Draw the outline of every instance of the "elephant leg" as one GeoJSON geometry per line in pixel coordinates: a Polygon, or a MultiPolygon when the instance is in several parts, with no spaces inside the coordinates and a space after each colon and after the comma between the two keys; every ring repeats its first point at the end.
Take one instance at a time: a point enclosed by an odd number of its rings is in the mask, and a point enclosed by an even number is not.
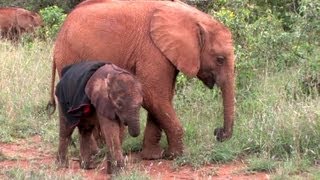
{"type": "Polygon", "coordinates": [[[90,147],[91,153],[89,153],[93,156],[99,153],[99,149],[96,138],[95,138],[93,134],[92,134],[90,138],[91,138],[90,143],[90,147]]]}
{"type": "Polygon", "coordinates": [[[145,159],[157,159],[162,158],[164,150],[163,152],[163,150],[160,146],[159,142],[161,138],[162,131],[159,126],[155,123],[156,121],[155,117],[150,114],[152,113],[148,113],[147,122],[144,134],[143,145],[143,149],[141,153],[142,158],[145,159]]]}
{"type": "Polygon", "coordinates": [[[144,137],[142,154],[142,158],[149,159],[157,159],[162,157],[163,153],[159,143],[161,136],[162,130],[166,133],[168,144],[168,148],[166,154],[173,156],[181,155],[183,151],[183,144],[182,140],[183,136],[183,129],[176,115],[172,102],[175,89],[175,81],[178,71],[174,68],[172,66],[162,54],[158,54],[158,50],[153,50],[151,49],[149,54],[144,57],[146,62],[150,59],[157,57],[163,59],[158,61],[157,62],[157,66],[152,66],[147,63],[137,67],[137,70],[143,72],[151,72],[152,76],[148,73],[140,75],[139,78],[143,80],[142,82],[144,94],[143,106],[148,112],[148,118],[145,130],[144,137]],[[148,67],[147,71],[145,67],[148,67]]]}
{"type": "Polygon", "coordinates": [[[94,126],[92,130],[90,144],[89,143],[90,147],[91,153],[90,151],[91,156],[94,156],[98,154],[99,152],[99,147],[102,147],[103,143],[102,142],[102,137],[100,135],[100,129],[96,114],[92,115],[94,116],[88,117],[86,119],[87,124],[89,121],[90,123],[91,124],[89,125],[94,126]]]}
{"type": "MultiPolygon", "coordinates": [[[[113,159],[116,159],[112,156],[110,148],[109,151],[106,153],[107,161],[105,162],[107,166],[106,165],[107,169],[107,172],[108,174],[117,173],[120,169],[124,167],[124,161],[121,162],[121,160],[120,160],[120,163],[123,163],[117,166],[113,163],[115,163],[119,162],[119,161],[116,161],[112,162],[113,159]]],[[[125,126],[120,126],[119,132],[120,130],[119,136],[120,144],[120,148],[125,136],[125,126]]],[[[122,151],[121,154],[122,156],[122,151]]],[[[119,158],[121,159],[121,157],[119,158]]]]}
{"type": "Polygon", "coordinates": [[[84,169],[90,169],[95,168],[92,163],[91,160],[92,151],[91,147],[93,143],[92,133],[94,126],[92,125],[79,125],[78,128],[79,128],[80,138],[80,154],[81,158],[80,159],[80,167],[84,169]]]}
{"type": "Polygon", "coordinates": [[[94,138],[97,145],[97,149],[99,146],[100,148],[103,147],[104,143],[104,140],[101,134],[101,132],[99,124],[97,124],[94,129],[93,132],[93,138],[94,138]]]}
{"type": "Polygon", "coordinates": [[[118,121],[112,120],[106,119],[108,118],[99,117],[100,126],[102,134],[105,139],[106,144],[108,148],[108,152],[106,162],[107,160],[106,164],[108,164],[107,171],[109,173],[113,172],[117,172],[124,167],[124,160],[122,152],[121,142],[120,138],[121,134],[121,127],[118,121]]]}
{"type": "Polygon", "coordinates": [[[165,156],[170,159],[183,154],[183,129],[181,124],[177,118],[174,110],[171,104],[166,105],[161,105],[157,107],[164,107],[157,110],[158,111],[153,111],[158,122],[159,126],[155,123],[155,120],[148,117],[147,125],[145,131],[143,145],[142,158],[149,159],[157,159],[162,157],[163,152],[159,144],[159,141],[161,137],[161,129],[163,129],[166,134],[168,143],[168,148],[166,152],[165,151],[165,156]]]}
{"type": "Polygon", "coordinates": [[[165,132],[167,137],[168,147],[167,151],[165,153],[166,158],[172,159],[173,158],[177,156],[182,155],[183,151],[183,128],[181,124],[176,115],[175,111],[171,102],[168,102],[164,105],[157,106],[160,107],[156,114],[156,117],[158,117],[160,126],[164,131],[165,132]]]}
{"type": "Polygon", "coordinates": [[[68,160],[67,155],[68,147],[70,143],[71,139],[71,136],[73,132],[75,127],[71,127],[67,126],[67,119],[63,116],[61,115],[61,111],[59,107],[59,124],[60,122],[59,129],[59,144],[58,151],[56,159],[56,164],[57,162],[58,167],[63,167],[67,168],[68,166],[68,160]]]}

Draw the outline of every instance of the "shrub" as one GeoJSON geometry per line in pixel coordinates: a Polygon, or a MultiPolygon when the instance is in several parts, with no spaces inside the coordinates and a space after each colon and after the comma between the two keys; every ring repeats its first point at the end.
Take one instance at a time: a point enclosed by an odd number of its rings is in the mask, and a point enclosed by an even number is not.
{"type": "Polygon", "coordinates": [[[63,9],[62,9],[57,6],[51,6],[40,10],[40,13],[43,19],[45,25],[43,29],[42,35],[46,38],[51,38],[55,37],[59,30],[62,24],[66,17],[66,14],[63,13],[63,9]]]}

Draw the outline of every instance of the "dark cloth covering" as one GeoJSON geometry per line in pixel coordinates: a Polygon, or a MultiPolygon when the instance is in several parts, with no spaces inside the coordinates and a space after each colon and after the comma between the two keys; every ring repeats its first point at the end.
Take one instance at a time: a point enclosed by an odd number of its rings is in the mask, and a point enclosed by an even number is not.
{"type": "Polygon", "coordinates": [[[94,110],[94,108],[85,92],[85,87],[87,82],[97,69],[106,64],[106,63],[94,61],[88,61],[70,65],[62,69],[62,75],[61,79],[57,85],[55,93],[57,97],[63,114],[68,119],[68,123],[72,126],[76,125],[80,122],[80,118],[91,115],[94,110]]]}

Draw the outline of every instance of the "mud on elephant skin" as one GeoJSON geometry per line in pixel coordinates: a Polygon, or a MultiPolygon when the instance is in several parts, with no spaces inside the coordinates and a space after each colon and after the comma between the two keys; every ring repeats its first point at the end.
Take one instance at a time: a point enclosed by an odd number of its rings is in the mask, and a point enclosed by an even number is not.
{"type": "Polygon", "coordinates": [[[112,64],[108,64],[91,62],[76,63],[63,69],[63,76],[57,85],[56,92],[59,104],[59,115],[60,119],[59,134],[59,145],[57,157],[57,162],[59,167],[68,167],[67,149],[70,142],[71,136],[75,128],[78,127],[80,135],[80,166],[85,169],[96,168],[91,156],[98,151],[97,144],[93,138],[92,133],[95,128],[100,129],[103,138],[107,146],[107,157],[104,163],[108,173],[110,173],[124,167],[124,161],[121,146],[124,135],[125,126],[128,126],[129,134],[134,137],[138,136],[140,132],[139,116],[139,112],[142,102],[142,86],[132,74],[112,64]]]}
{"type": "MultiPolygon", "coordinates": [[[[142,83],[144,95],[143,107],[148,111],[147,125],[144,133],[143,148],[141,154],[143,158],[148,159],[162,158],[164,153],[167,157],[174,157],[183,153],[183,128],[175,112],[172,101],[174,94],[176,77],[179,71],[191,77],[198,77],[207,87],[212,88],[216,85],[221,89],[223,102],[224,123],[223,127],[216,130],[217,139],[222,142],[232,136],[235,109],[234,96],[235,92],[234,83],[234,56],[232,36],[230,31],[221,23],[197,9],[179,1],[117,1],[112,1],[84,3],[73,10],[67,17],[57,37],[54,47],[52,79],[51,85],[53,89],[55,79],[55,69],[61,75],[62,68],[70,64],[81,61],[81,59],[108,59],[116,65],[133,73],[142,83]],[[165,153],[159,144],[162,131],[166,133],[168,144],[168,148],[165,153]]],[[[51,101],[54,97],[52,92],[51,101]]]]}
{"type": "Polygon", "coordinates": [[[1,37],[6,38],[13,41],[18,41],[22,33],[29,33],[34,32],[34,30],[38,27],[42,26],[43,23],[41,18],[39,14],[27,10],[22,8],[10,7],[3,7],[1,8],[0,9],[0,25],[1,37]]]}

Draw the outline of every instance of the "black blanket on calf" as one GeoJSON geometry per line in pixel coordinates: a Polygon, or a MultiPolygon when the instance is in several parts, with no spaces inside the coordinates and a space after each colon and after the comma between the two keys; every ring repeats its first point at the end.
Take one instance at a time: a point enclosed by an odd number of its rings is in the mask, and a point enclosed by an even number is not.
{"type": "Polygon", "coordinates": [[[91,104],[90,100],[87,96],[85,92],[85,87],[87,82],[97,69],[106,64],[107,63],[90,61],[88,62],[83,62],[71,65],[68,66],[62,69],[62,75],[61,79],[57,85],[55,93],[58,99],[62,112],[67,119],[71,126],[76,126],[79,122],[81,117],[89,116],[94,111],[94,107],[91,104]]]}

